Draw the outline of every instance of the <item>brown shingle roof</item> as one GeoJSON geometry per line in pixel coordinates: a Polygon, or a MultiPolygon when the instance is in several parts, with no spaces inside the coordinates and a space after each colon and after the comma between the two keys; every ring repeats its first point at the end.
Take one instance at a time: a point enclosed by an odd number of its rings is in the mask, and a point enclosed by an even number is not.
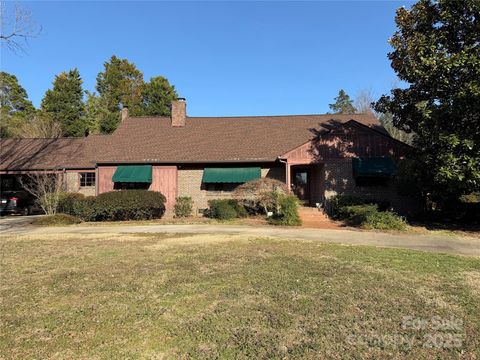
{"type": "Polygon", "coordinates": [[[264,116],[244,117],[187,117],[186,126],[181,128],[171,126],[170,118],[148,117],[134,117],[126,119],[117,129],[109,140],[108,149],[98,158],[98,162],[196,162],[249,161],[273,161],[280,155],[301,145],[314,137],[313,129],[320,130],[332,122],[344,123],[351,120],[355,120],[367,126],[382,129],[377,119],[371,115],[364,114],[356,115],[327,115],[264,116]]]}
{"type": "Polygon", "coordinates": [[[37,139],[0,139],[0,170],[25,170],[57,168],[93,168],[96,163],[139,162],[171,162],[175,163],[190,162],[274,161],[279,156],[303,144],[314,137],[314,130],[328,129],[330,122],[343,123],[354,120],[377,130],[383,130],[376,118],[368,114],[350,115],[327,115],[265,116],[241,117],[187,117],[186,127],[172,127],[170,118],[160,117],[132,117],[123,121],[112,135],[97,135],[81,138],[37,139]]]}
{"type": "Polygon", "coordinates": [[[0,139],[0,170],[36,170],[70,168],[91,168],[95,167],[95,162],[96,152],[100,150],[104,144],[104,139],[108,136],[97,135],[84,138],[42,138],[20,139],[0,139]]]}

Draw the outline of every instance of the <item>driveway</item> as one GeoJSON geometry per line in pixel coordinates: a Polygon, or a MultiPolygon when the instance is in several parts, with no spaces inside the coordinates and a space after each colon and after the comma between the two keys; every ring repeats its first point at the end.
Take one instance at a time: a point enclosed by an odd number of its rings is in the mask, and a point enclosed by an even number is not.
{"type": "Polygon", "coordinates": [[[184,233],[205,234],[209,233],[242,234],[254,237],[274,237],[286,239],[316,241],[349,245],[364,245],[382,247],[407,249],[474,256],[480,256],[480,239],[472,237],[434,234],[421,235],[415,234],[398,234],[363,231],[273,227],[264,227],[229,225],[109,225],[79,225],[64,227],[37,227],[29,224],[33,217],[10,217],[0,219],[0,233],[4,236],[8,234],[14,235],[19,234],[31,235],[50,234],[64,234],[131,233],[184,233]]]}
{"type": "Polygon", "coordinates": [[[30,225],[33,220],[41,215],[22,216],[18,215],[9,215],[0,217],[0,233],[3,233],[11,231],[15,232],[25,228],[25,227],[30,225]]]}

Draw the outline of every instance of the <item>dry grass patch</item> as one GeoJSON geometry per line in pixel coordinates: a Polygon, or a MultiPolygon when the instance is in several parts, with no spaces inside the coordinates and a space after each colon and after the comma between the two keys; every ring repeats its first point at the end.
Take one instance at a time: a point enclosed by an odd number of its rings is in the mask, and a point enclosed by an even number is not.
{"type": "Polygon", "coordinates": [[[478,311],[480,259],[401,250],[319,244],[314,242],[258,238],[243,235],[135,234],[121,235],[112,233],[95,235],[64,235],[3,237],[0,242],[2,255],[0,353],[6,359],[42,358],[75,359],[147,358],[152,359],[189,358],[305,358],[410,358],[415,359],[479,357],[480,315],[478,311]],[[404,315],[421,319],[454,317],[464,321],[459,333],[463,338],[460,348],[426,348],[422,346],[431,329],[401,329],[404,315]],[[352,343],[352,338],[373,339],[377,336],[415,336],[414,347],[396,343],[352,343]]]}

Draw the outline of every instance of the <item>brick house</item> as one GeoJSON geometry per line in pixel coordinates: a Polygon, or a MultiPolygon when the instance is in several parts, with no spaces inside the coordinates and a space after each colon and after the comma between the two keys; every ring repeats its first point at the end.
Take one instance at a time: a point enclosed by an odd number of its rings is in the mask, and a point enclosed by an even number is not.
{"type": "Polygon", "coordinates": [[[405,200],[398,197],[392,176],[395,162],[405,154],[407,145],[392,138],[371,114],[340,115],[335,114],[317,115],[223,117],[187,117],[186,102],[180,99],[172,103],[172,117],[128,117],[128,109],[122,109],[121,123],[111,135],[94,135],[83,138],[33,139],[2,139],[0,151],[0,171],[3,187],[10,186],[15,177],[33,171],[60,171],[65,173],[67,189],[89,195],[95,195],[118,189],[141,188],[162,192],[167,198],[167,209],[172,209],[177,196],[191,196],[197,213],[206,208],[209,199],[227,197],[238,184],[259,177],[270,177],[282,181],[307,205],[316,206],[335,194],[362,194],[389,201],[401,212],[405,212],[405,200]]]}

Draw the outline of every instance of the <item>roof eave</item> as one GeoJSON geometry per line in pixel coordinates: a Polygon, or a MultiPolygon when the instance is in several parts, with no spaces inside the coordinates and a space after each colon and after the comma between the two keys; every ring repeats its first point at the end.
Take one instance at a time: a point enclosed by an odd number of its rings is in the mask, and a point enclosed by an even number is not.
{"type": "Polygon", "coordinates": [[[123,164],[153,164],[151,163],[158,164],[206,164],[229,163],[257,163],[276,162],[278,158],[274,158],[272,159],[247,159],[225,160],[199,160],[187,161],[183,160],[169,161],[164,161],[156,159],[151,159],[136,161],[107,161],[97,162],[97,165],[123,164]]]}

